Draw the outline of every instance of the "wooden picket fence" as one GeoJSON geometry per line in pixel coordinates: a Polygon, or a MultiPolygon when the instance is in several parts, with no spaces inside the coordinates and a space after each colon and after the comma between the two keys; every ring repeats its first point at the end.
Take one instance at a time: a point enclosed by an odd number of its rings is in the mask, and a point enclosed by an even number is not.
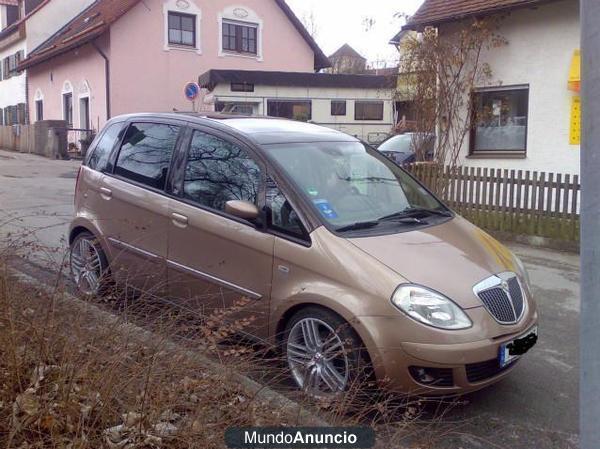
{"type": "Polygon", "coordinates": [[[544,172],[487,168],[463,167],[450,168],[432,164],[415,164],[406,168],[455,211],[482,228],[492,231],[531,235],[572,242],[578,242],[580,221],[579,213],[581,189],[578,174],[574,176],[544,172]]]}

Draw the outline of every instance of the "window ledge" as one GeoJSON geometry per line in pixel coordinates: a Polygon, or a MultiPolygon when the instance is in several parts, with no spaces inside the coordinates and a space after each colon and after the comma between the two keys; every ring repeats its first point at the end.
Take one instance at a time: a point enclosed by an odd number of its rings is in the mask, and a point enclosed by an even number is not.
{"type": "Polygon", "coordinates": [[[164,50],[167,51],[174,51],[193,52],[199,54],[203,54],[200,48],[196,47],[181,45],[173,44],[169,44],[165,46],[164,50]]]}
{"type": "Polygon", "coordinates": [[[514,154],[508,153],[497,153],[489,152],[488,154],[482,153],[471,154],[466,157],[468,159],[526,159],[527,157],[526,153],[521,153],[515,152],[514,154]]]}
{"type": "Polygon", "coordinates": [[[264,61],[263,60],[262,56],[248,53],[242,53],[226,51],[221,51],[219,54],[220,57],[238,57],[248,59],[256,60],[260,62],[264,61]]]}

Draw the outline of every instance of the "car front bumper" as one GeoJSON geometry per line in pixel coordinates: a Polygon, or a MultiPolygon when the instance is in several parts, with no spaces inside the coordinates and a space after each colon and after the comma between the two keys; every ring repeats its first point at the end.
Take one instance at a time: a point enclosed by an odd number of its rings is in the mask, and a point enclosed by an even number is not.
{"type": "MultiPolygon", "coordinates": [[[[537,314],[533,314],[521,321],[517,327],[512,327],[509,333],[470,342],[436,344],[432,343],[412,343],[404,342],[391,346],[369,348],[376,377],[385,389],[395,392],[419,395],[459,395],[479,390],[497,382],[509,374],[518,363],[519,359],[504,367],[500,367],[499,354],[501,346],[530,332],[537,324],[537,314]],[[416,369],[429,369],[439,377],[439,381],[429,384],[420,382],[415,374],[416,369]]],[[[360,321],[368,328],[382,329],[384,323],[380,317],[363,318],[360,321]]]]}

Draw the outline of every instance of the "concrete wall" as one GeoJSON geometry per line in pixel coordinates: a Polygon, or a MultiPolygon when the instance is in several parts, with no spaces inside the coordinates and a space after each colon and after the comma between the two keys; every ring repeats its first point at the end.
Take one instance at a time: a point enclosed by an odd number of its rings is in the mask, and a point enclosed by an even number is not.
{"type": "Polygon", "coordinates": [[[255,86],[255,91],[247,93],[232,92],[230,84],[222,84],[217,86],[212,93],[215,101],[221,101],[227,103],[249,103],[254,105],[254,115],[267,115],[267,103],[269,99],[292,100],[312,100],[312,122],[338,130],[358,137],[370,143],[378,143],[391,132],[394,124],[393,95],[392,89],[361,89],[339,88],[291,87],[255,86]],[[355,121],[355,104],[356,100],[384,100],[384,116],[382,121],[355,121]],[[331,116],[331,100],[346,100],[346,116],[331,116]]]}
{"type": "Polygon", "coordinates": [[[526,159],[500,159],[496,158],[468,159],[468,138],[461,153],[461,162],[468,166],[532,170],[578,174],[580,161],[580,147],[569,143],[571,99],[576,94],[568,90],[567,85],[573,52],[580,47],[579,3],[575,0],[565,0],[540,6],[534,9],[523,9],[515,11],[502,21],[499,33],[508,40],[508,45],[491,51],[483,57],[484,62],[489,62],[497,85],[529,85],[529,111],[526,159]]]}
{"type": "Polygon", "coordinates": [[[65,122],[61,121],[44,121],[31,125],[7,126],[0,126],[0,148],[18,152],[36,154],[54,159],[67,157],[67,144],[65,128],[65,122]]]}

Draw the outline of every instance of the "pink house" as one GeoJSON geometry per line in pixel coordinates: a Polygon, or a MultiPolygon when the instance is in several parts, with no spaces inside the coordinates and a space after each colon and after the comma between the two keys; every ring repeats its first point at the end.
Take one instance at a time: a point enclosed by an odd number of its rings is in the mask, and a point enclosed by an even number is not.
{"type": "Polygon", "coordinates": [[[233,69],[275,71],[312,72],[328,66],[329,61],[284,0],[97,0],[48,40],[32,51],[20,65],[20,69],[27,69],[29,109],[32,123],[41,119],[65,119],[75,128],[100,128],[110,117],[125,113],[147,111],[191,110],[192,104],[183,96],[184,84],[198,80],[199,75],[211,69],[233,69]]]}

